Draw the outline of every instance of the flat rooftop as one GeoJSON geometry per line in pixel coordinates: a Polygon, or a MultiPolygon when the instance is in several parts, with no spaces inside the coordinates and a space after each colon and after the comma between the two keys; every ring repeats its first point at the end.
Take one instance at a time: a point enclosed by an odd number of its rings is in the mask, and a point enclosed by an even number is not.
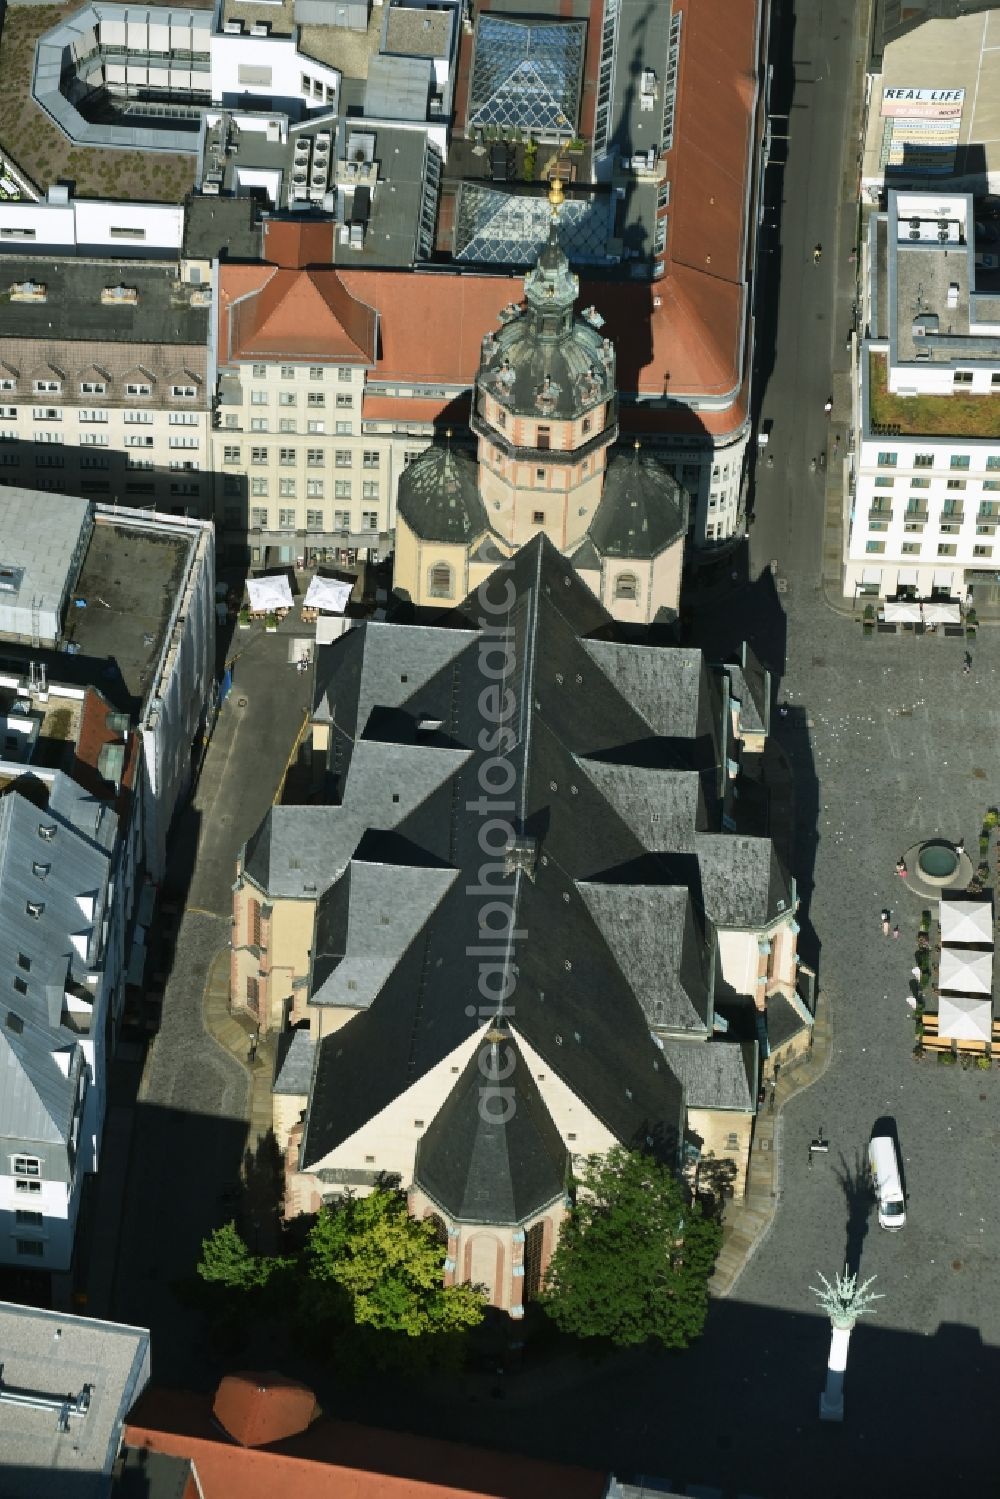
{"type": "Polygon", "coordinates": [[[0,1349],[2,1353],[2,1386],[60,1400],[78,1397],[86,1384],[91,1388],[86,1414],[70,1414],[65,1431],[60,1430],[59,1410],[26,1408],[0,1401],[0,1451],[3,1455],[0,1487],[5,1499],[102,1499],[108,1492],[108,1479],[124,1417],[148,1380],[149,1336],[143,1329],[0,1302],[0,1349]]]}
{"type": "Polygon", "coordinates": [[[408,6],[390,4],[384,12],[382,51],[386,53],[432,58],[449,56],[453,22],[459,13],[457,10],[434,10],[408,6]]]}
{"type": "MultiPolygon", "coordinates": [[[[91,664],[96,660],[108,663],[94,684],[117,706],[138,714],[150,688],[166,636],[192,542],[190,532],[174,533],[166,527],[144,530],[140,524],[98,516],[68,612],[62,645],[91,664]],[[86,602],[82,609],[75,606],[77,598],[86,602]]],[[[52,671],[58,680],[65,677],[66,655],[62,651],[52,671]]]]}
{"type": "Polygon", "coordinates": [[[426,230],[426,250],[419,254],[417,243],[425,191],[426,132],[354,117],[346,118],[328,114],[289,129],[285,141],[269,140],[263,132],[239,129],[239,115],[225,112],[206,131],[203,161],[203,195],[191,199],[201,218],[186,234],[194,234],[207,252],[223,238],[210,216],[217,211],[223,228],[235,202],[237,238],[229,244],[229,259],[259,259],[259,225],[248,217],[247,203],[261,198],[260,173],[270,173],[279,212],[293,211],[303,222],[317,216],[326,223],[333,214],[333,262],[339,266],[410,268],[415,258],[428,258],[433,244],[431,229],[426,230]],[[214,182],[219,193],[205,194],[205,187],[214,182]]]}
{"type": "Polygon", "coordinates": [[[193,193],[186,201],[183,248],[185,256],[199,258],[258,261],[262,248],[260,219],[256,201],[247,198],[206,197],[193,193]]]}
{"type": "Polygon", "coordinates": [[[180,283],[176,263],[41,257],[5,257],[0,264],[0,324],[4,338],[32,338],[182,345],[207,343],[211,306],[204,287],[180,283]],[[44,294],[18,301],[11,289],[28,283],[44,286],[44,294]],[[108,290],[121,287],[138,291],[137,300],[103,300],[108,290]]]}
{"type": "Polygon", "coordinates": [[[1000,439],[1000,393],[898,396],[887,390],[887,356],[882,353],[870,353],[868,371],[868,423],[871,431],[882,430],[887,435],[985,438],[1000,439]]]}
{"type": "Polygon", "coordinates": [[[290,37],[294,30],[294,0],[282,0],[278,3],[257,4],[250,0],[224,0],[222,11],[223,24],[240,21],[247,33],[253,24],[266,23],[274,36],[290,37]]]}
{"type": "Polygon", "coordinates": [[[315,25],[304,25],[299,28],[297,45],[300,53],[339,71],[344,79],[363,80],[367,78],[370,59],[378,53],[381,39],[382,17],[379,7],[372,6],[367,31],[356,31],[342,27],[315,25]]]}
{"type": "Polygon", "coordinates": [[[919,352],[921,363],[948,363],[957,356],[950,348],[950,337],[956,336],[968,339],[970,335],[969,247],[964,241],[942,244],[909,243],[897,242],[895,261],[896,362],[914,363],[919,352]],[[915,333],[916,327],[925,330],[919,335],[915,333]]]}

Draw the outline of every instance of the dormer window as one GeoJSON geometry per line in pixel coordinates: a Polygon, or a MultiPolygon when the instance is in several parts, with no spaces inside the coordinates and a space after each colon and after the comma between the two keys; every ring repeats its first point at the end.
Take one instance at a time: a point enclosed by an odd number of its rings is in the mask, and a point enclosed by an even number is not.
{"type": "Polygon", "coordinates": [[[41,918],[45,908],[45,902],[29,900],[26,903],[26,911],[27,915],[37,920],[41,918]]]}
{"type": "Polygon", "coordinates": [[[41,379],[33,381],[33,390],[35,394],[48,393],[58,393],[61,389],[61,382],[56,379],[41,379]]]}
{"type": "Polygon", "coordinates": [[[46,841],[52,841],[56,834],[56,825],[44,824],[40,824],[38,828],[38,833],[39,837],[46,841]]]}

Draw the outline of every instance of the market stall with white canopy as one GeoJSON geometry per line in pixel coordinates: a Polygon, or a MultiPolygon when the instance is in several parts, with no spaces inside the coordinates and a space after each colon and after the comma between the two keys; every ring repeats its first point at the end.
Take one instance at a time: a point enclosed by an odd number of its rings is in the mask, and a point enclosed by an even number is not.
{"type": "Polygon", "coordinates": [[[337,579],[317,576],[311,578],[302,607],[328,613],[343,614],[353,590],[353,583],[337,579]]]}
{"type": "Polygon", "coordinates": [[[940,967],[938,984],[943,998],[944,990],[960,994],[973,994],[992,995],[993,953],[943,946],[941,950],[940,967]]]}
{"type": "Polygon", "coordinates": [[[293,598],[287,576],[285,574],[247,579],[247,587],[251,611],[256,613],[289,610],[293,607],[293,598]]]}
{"type": "Polygon", "coordinates": [[[942,943],[946,945],[965,944],[991,947],[993,943],[993,907],[991,898],[980,900],[942,898],[940,902],[940,922],[942,943]]]}
{"type": "Polygon", "coordinates": [[[922,606],[924,623],[929,624],[957,624],[961,622],[961,608],[959,600],[936,600],[934,601],[925,601],[922,606]]]}
{"type": "Polygon", "coordinates": [[[945,995],[941,994],[939,1002],[938,1019],[938,1036],[946,1040],[990,1043],[992,1034],[992,1003],[990,998],[967,994],[945,995]]]}
{"type": "Polygon", "coordinates": [[[883,617],[886,623],[915,622],[920,622],[922,615],[920,602],[913,600],[887,600],[884,606],[883,617]]]}

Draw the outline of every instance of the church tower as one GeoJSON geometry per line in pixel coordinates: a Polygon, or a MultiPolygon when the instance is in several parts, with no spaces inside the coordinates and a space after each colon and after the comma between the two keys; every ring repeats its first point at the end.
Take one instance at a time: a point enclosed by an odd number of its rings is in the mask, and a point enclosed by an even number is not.
{"type": "Polygon", "coordinates": [[[614,347],[601,333],[602,320],[596,313],[574,316],[580,285],[557,238],[563,185],[557,180],[549,193],[552,212],[549,239],[524,282],[525,305],[508,309],[498,331],[484,335],[471,424],[477,437],[481,495],[492,530],[515,550],[542,529],[562,553],[574,552],[586,535],[602,497],[608,449],[618,436],[614,347]]]}
{"type": "Polygon", "coordinates": [[[524,282],[524,303],[510,305],[500,314],[500,327],[484,334],[471,420],[478,453],[451,441],[435,442],[399,475],[393,591],[420,608],[461,603],[494,568],[543,530],[616,619],[643,626],[677,616],[689,498],[652,450],[619,449],[615,350],[595,309],[574,312],[580,286],[558,237],[562,184],[556,180],[549,193],[552,215],[548,239],[524,282]]]}

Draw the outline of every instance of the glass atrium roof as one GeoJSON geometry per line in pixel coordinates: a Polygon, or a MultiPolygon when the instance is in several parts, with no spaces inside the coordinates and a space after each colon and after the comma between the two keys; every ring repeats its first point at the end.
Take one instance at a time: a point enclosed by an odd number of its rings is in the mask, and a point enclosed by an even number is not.
{"type": "MultiPolygon", "coordinates": [[[[507,192],[467,180],[460,184],[455,222],[454,255],[461,262],[523,267],[534,264],[548,237],[552,211],[545,195],[507,192]]],[[[574,263],[608,263],[607,242],[613,230],[614,197],[595,194],[588,197],[565,199],[559,213],[559,240],[568,258],[574,263]]]]}
{"type": "Polygon", "coordinates": [[[468,117],[469,127],[514,127],[539,132],[573,135],[577,127],[586,32],[585,21],[524,22],[486,12],[479,15],[468,117]]]}

